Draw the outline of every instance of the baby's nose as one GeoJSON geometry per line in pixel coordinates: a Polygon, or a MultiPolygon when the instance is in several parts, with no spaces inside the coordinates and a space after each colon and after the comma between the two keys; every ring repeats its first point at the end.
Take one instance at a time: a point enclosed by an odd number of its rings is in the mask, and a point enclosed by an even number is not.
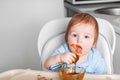
{"type": "Polygon", "coordinates": [[[82,41],[81,37],[80,39],[79,37],[77,40],[78,43],[81,43],[82,41]]]}

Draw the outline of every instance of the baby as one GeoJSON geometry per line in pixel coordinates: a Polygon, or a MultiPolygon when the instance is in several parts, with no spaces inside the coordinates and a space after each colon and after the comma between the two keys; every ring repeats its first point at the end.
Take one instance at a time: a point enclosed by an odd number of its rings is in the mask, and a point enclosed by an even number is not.
{"type": "Polygon", "coordinates": [[[52,69],[50,68],[55,68],[59,71],[62,68],[67,67],[67,65],[73,65],[71,64],[76,63],[76,66],[84,67],[85,68],[87,73],[93,73],[95,74],[100,73],[105,73],[107,72],[106,68],[106,64],[105,64],[104,60],[99,52],[96,48],[96,45],[99,33],[99,29],[98,24],[95,18],[91,15],[87,13],[78,13],[73,16],[69,23],[66,31],[65,38],[66,43],[62,44],[46,61],[45,63],[45,67],[50,70],[52,69]],[[53,67],[56,65],[58,65],[58,67],[53,67]]]}

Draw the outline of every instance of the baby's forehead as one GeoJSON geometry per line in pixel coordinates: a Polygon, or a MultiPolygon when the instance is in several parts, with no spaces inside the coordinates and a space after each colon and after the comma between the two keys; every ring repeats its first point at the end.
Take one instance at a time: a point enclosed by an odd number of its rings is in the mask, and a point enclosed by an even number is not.
{"type": "Polygon", "coordinates": [[[72,27],[69,31],[70,32],[78,32],[76,33],[85,32],[83,33],[88,32],[92,32],[90,31],[95,32],[95,30],[93,26],[89,25],[76,25],[72,27]]]}
{"type": "Polygon", "coordinates": [[[72,29],[77,27],[78,28],[82,28],[80,27],[85,28],[94,28],[95,30],[95,25],[94,24],[86,23],[79,23],[72,25],[70,29],[68,30],[72,30],[72,29]]]}

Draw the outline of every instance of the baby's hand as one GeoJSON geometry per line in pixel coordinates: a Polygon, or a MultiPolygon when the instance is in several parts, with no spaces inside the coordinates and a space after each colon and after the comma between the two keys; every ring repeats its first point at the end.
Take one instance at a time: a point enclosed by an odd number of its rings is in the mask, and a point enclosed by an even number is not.
{"type": "Polygon", "coordinates": [[[70,64],[76,61],[77,56],[73,53],[67,52],[62,54],[61,54],[60,58],[61,62],[65,63],[70,64]]]}

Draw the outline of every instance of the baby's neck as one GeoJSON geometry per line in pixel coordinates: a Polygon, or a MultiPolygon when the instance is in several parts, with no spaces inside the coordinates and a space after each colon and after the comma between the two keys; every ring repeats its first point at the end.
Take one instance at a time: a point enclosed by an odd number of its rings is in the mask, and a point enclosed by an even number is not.
{"type": "Polygon", "coordinates": [[[81,64],[86,62],[88,58],[88,54],[81,56],[77,62],[77,64],[81,64]]]}

